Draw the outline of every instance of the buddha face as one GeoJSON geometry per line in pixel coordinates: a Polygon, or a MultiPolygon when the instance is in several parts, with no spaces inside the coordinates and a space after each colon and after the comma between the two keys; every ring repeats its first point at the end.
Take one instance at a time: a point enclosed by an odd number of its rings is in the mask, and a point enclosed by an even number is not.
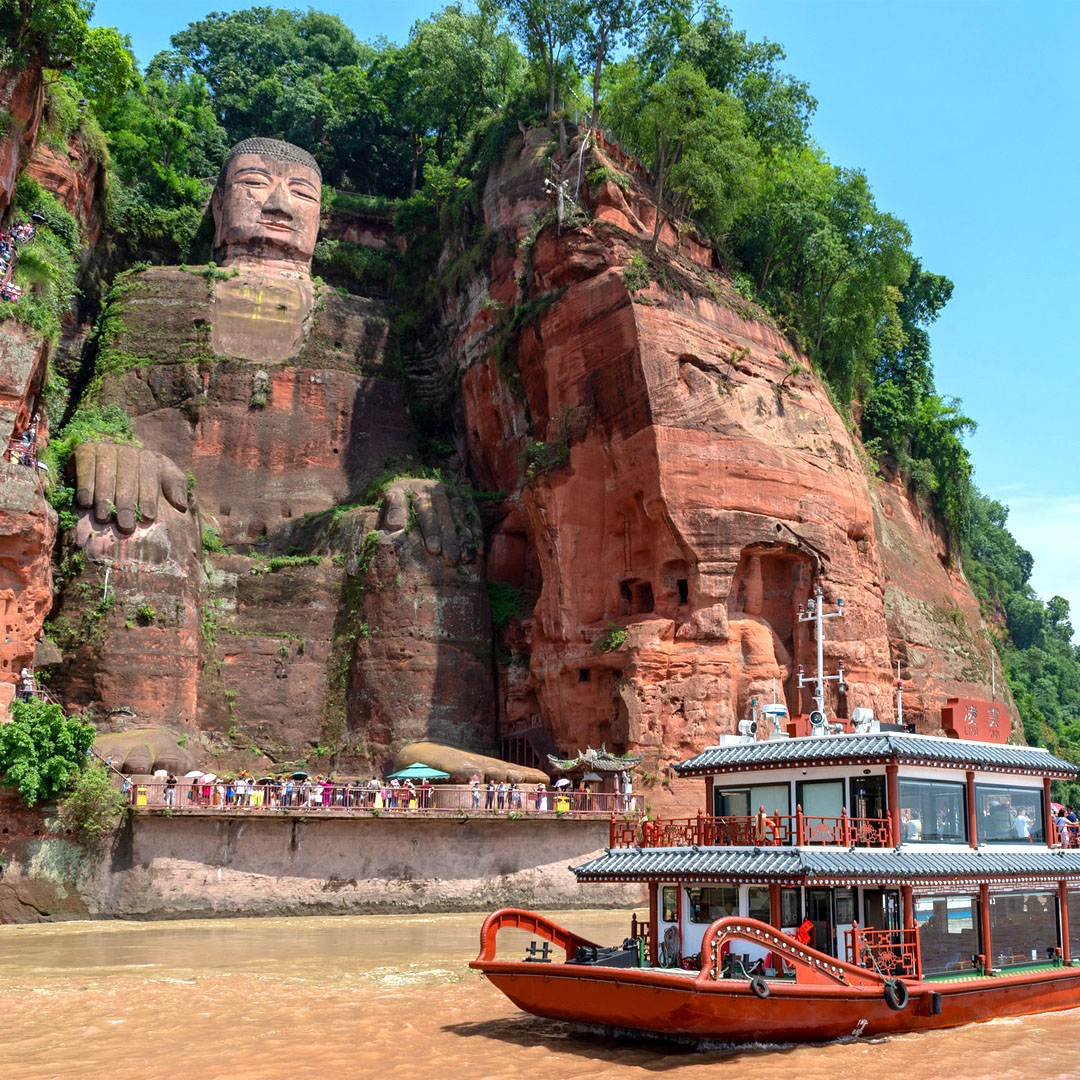
{"type": "Polygon", "coordinates": [[[258,153],[239,153],[229,161],[223,186],[215,188],[212,204],[216,225],[214,247],[222,266],[245,261],[257,261],[272,267],[309,271],[319,226],[321,183],[318,173],[308,165],[292,161],[283,161],[258,153]]]}

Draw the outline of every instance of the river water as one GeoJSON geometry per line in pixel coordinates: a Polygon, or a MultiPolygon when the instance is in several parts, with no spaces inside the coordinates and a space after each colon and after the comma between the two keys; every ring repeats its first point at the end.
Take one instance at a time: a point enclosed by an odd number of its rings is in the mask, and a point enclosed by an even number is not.
{"type": "MultiPolygon", "coordinates": [[[[466,964],[476,954],[482,915],[249,919],[139,923],[69,923],[0,927],[0,1076],[38,1080],[293,1080],[315,1076],[323,1080],[441,1080],[445,1078],[629,1078],[668,1074],[679,1080],[894,1080],[995,1080],[1080,1077],[1080,1010],[930,1033],[824,1046],[689,1049],[657,1042],[596,1036],[521,1013],[466,964]]],[[[628,915],[609,911],[554,914],[555,920],[595,940],[618,943],[628,930],[628,915]]]]}

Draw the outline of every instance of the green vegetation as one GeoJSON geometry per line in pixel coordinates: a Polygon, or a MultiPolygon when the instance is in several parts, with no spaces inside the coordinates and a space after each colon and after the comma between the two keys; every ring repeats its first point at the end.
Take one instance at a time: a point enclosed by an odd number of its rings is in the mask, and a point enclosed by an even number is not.
{"type": "Polygon", "coordinates": [[[597,650],[607,652],[617,650],[625,644],[628,634],[627,628],[620,626],[612,621],[608,621],[605,633],[596,643],[597,650]]]}
{"type": "Polygon", "coordinates": [[[31,807],[41,800],[54,799],[67,790],[87,763],[89,750],[93,743],[95,734],[94,728],[78,719],[66,717],[59,705],[35,701],[11,704],[12,722],[0,726],[0,775],[8,786],[15,787],[26,804],[31,807]]]}
{"type": "Polygon", "coordinates": [[[19,319],[54,341],[59,337],[61,318],[70,311],[77,292],[75,284],[81,241],[76,221],[53,195],[43,190],[36,180],[24,174],[18,178],[13,203],[16,217],[27,219],[34,213],[43,215],[46,221],[38,226],[35,241],[20,246],[13,280],[25,291],[17,304],[0,304],[0,319],[19,319]]]}
{"type": "Polygon", "coordinates": [[[222,540],[217,530],[210,526],[204,526],[202,534],[202,545],[204,552],[215,554],[228,554],[232,553],[222,540]]]}
{"type": "Polygon", "coordinates": [[[487,591],[494,630],[497,635],[503,631],[511,619],[521,613],[523,604],[521,590],[509,584],[490,580],[487,584],[487,591]]]}
{"type": "Polygon", "coordinates": [[[126,798],[115,786],[108,770],[102,765],[95,763],[77,773],[70,791],[64,799],[61,808],[61,819],[87,846],[96,846],[122,821],[126,808],[126,798]]]}
{"type": "Polygon", "coordinates": [[[157,611],[153,606],[148,603],[144,603],[136,609],[136,618],[140,625],[147,626],[152,625],[157,619],[157,611]]]}

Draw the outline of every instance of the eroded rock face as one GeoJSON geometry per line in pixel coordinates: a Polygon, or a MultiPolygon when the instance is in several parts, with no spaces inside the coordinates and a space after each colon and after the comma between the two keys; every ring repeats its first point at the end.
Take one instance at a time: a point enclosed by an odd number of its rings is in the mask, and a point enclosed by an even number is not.
{"type": "Polygon", "coordinates": [[[529,311],[514,342],[515,372],[490,342],[498,335],[482,292],[471,286],[452,315],[459,329],[443,363],[463,369],[462,394],[470,469],[483,486],[519,493],[489,536],[490,576],[515,584],[540,583],[533,617],[511,628],[529,673],[503,679],[501,704],[508,730],[527,726],[538,712],[559,746],[646,750],[649,771],[712,743],[749,713],[751,700],[784,702],[793,716],[812,708],[809,691],[797,689],[798,665],[813,670],[815,646],[807,625],[796,622],[796,610],[820,583],[830,611],[842,597],[846,615],[827,624],[826,666],[845,660],[848,694],[829,693],[829,713],[846,717],[855,705],[870,706],[883,721],[895,718],[895,661],[905,682],[905,719],[937,731],[944,696],[957,692],[989,697],[989,645],[974,598],[959,572],[944,568],[942,543],[904,495],[884,485],[873,495],[849,433],[808,364],[759,311],[708,270],[704,248],[664,254],[652,263],[649,287],[631,293],[624,272],[651,232],[652,210],[640,194],[603,184],[589,228],[540,231],[526,265],[503,254],[524,232],[517,194],[540,191],[540,149],[517,142],[490,180],[483,201],[486,223],[508,239],[488,266],[487,295],[529,311]],[[518,293],[515,278],[527,272],[527,293],[518,293]]]}
{"type": "MultiPolygon", "coordinates": [[[[44,499],[34,453],[30,465],[17,461],[0,460],[0,689],[0,716],[6,711],[21,667],[33,664],[37,641],[52,604],[51,555],[58,517],[44,499]]],[[[10,438],[26,430],[38,406],[38,396],[45,374],[48,350],[41,336],[8,321],[0,334],[0,448],[6,452],[10,438]]],[[[47,443],[47,419],[38,421],[38,450],[47,443]]]]}
{"type": "Polygon", "coordinates": [[[92,151],[87,148],[80,138],[74,137],[69,140],[66,153],[62,153],[47,143],[38,143],[26,165],[25,173],[39,182],[44,189],[54,194],[79,224],[85,242],[89,248],[98,242],[104,218],[104,202],[105,166],[92,151]]]}
{"type": "Polygon", "coordinates": [[[5,110],[10,118],[0,142],[0,211],[5,210],[11,200],[21,167],[34,148],[44,106],[43,78],[40,64],[29,58],[24,65],[18,68],[0,69],[0,109],[5,110]]]}

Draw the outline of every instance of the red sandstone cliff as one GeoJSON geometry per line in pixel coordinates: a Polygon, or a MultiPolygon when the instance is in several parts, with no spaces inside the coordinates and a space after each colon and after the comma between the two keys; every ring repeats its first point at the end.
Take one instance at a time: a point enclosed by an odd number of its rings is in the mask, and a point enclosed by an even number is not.
{"type": "MultiPolygon", "coordinates": [[[[936,528],[902,490],[870,480],[852,435],[808,365],[759,309],[734,292],[706,248],[666,227],[658,259],[645,250],[655,211],[639,187],[606,182],[589,194],[591,221],[579,228],[537,230],[547,135],[538,130],[514,142],[483,187],[480,226],[493,240],[444,300],[434,350],[401,340],[414,388],[454,387],[465,468],[476,487],[509,494],[484,506],[485,541],[474,562],[433,556],[418,525],[373,506],[322,516],[356,496],[385,458],[414,452],[383,306],[367,297],[334,298],[294,359],[264,366],[213,355],[207,329],[215,291],[201,275],[175,269],[146,272],[121,291],[93,393],[130,410],[141,442],[194,474],[196,505],[184,522],[126,538],[83,521],[77,534],[90,559],[69,586],[57,612],[72,630],[61,685],[70,704],[91,708],[106,726],[164,724],[241,758],[249,746],[279,761],[333,746],[338,767],[380,765],[407,738],[490,743],[495,705],[507,746],[539,727],[568,753],[589,744],[643,752],[655,804],[675,798],[659,785],[668,763],[708,745],[775,692],[794,714],[809,710],[809,695],[795,686],[797,665],[813,666],[813,642],[794,612],[820,583],[830,604],[843,596],[846,616],[829,624],[826,662],[846,661],[848,694],[830,694],[830,711],[843,717],[859,704],[891,719],[896,661],[901,663],[907,719],[933,731],[945,695],[989,696],[989,646],[973,595],[957,569],[946,566],[936,528]],[[526,608],[493,643],[483,574],[522,590],[526,608]],[[300,549],[323,562],[271,570],[253,557],[260,548],[272,555],[300,549]],[[198,534],[207,525],[246,554],[198,556],[198,534]],[[115,606],[88,624],[108,563],[115,606]],[[501,657],[497,690],[491,685],[491,654],[501,657]]],[[[449,243],[439,275],[457,254],[449,243]]]]}
{"type": "Polygon", "coordinates": [[[896,661],[905,684],[905,719],[935,731],[946,695],[990,696],[989,643],[972,593],[958,570],[944,565],[941,539],[904,492],[870,481],[852,436],[817,377],[761,310],[735,294],[704,248],[669,234],[657,260],[644,249],[655,211],[633,183],[626,192],[609,182],[592,194],[592,221],[580,229],[543,228],[526,254],[508,255],[528,232],[542,190],[543,134],[534,132],[525,145],[520,138],[490,176],[483,197],[484,225],[501,237],[481,279],[464,285],[445,307],[455,336],[440,358],[446,371],[461,371],[461,398],[470,472],[481,486],[511,492],[489,535],[489,577],[523,587],[537,600],[532,616],[511,626],[512,662],[502,675],[500,709],[509,734],[541,722],[567,751],[588,744],[646,753],[645,769],[659,777],[667,764],[712,742],[775,692],[793,714],[810,711],[809,691],[796,688],[797,665],[814,666],[809,627],[796,623],[796,608],[820,583],[830,606],[843,597],[846,615],[828,625],[826,664],[845,660],[849,692],[829,697],[829,712],[846,717],[855,705],[871,706],[880,719],[893,719],[896,661]],[[635,258],[649,261],[649,286],[633,290],[625,273],[635,258]],[[606,650],[612,625],[626,631],[624,643],[606,650]],[[505,325],[523,326],[506,349],[505,325]],[[507,306],[509,314],[492,315],[492,300],[507,306]]]}

